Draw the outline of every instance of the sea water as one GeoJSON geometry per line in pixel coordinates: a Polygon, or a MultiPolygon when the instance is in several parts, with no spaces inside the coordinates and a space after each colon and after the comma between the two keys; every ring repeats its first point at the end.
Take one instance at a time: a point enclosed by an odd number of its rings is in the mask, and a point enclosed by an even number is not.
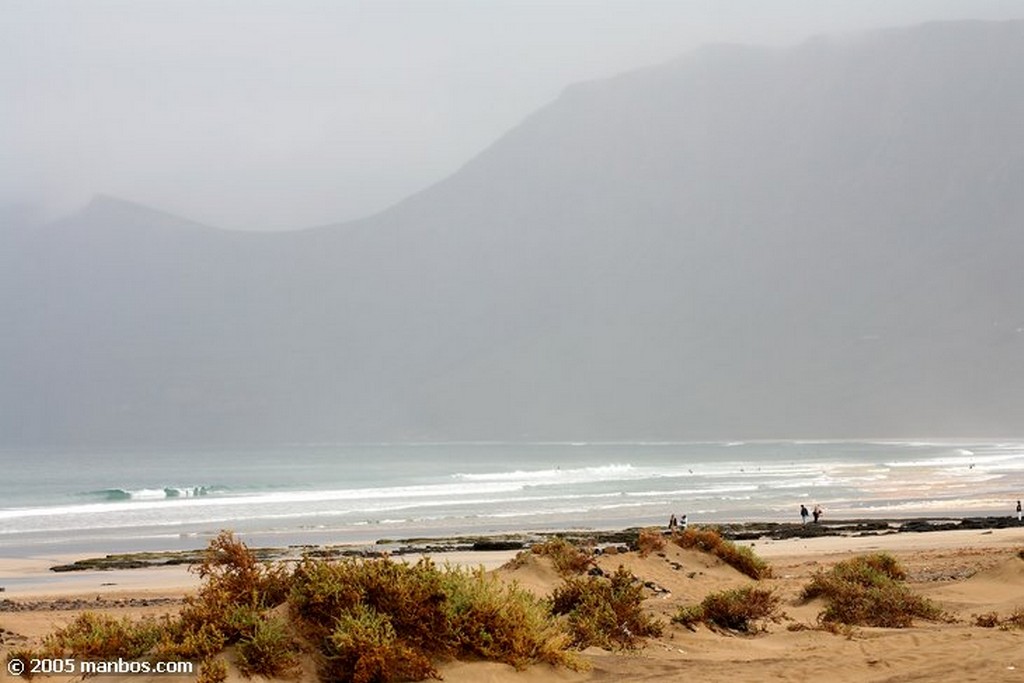
{"type": "Polygon", "coordinates": [[[558,529],[595,529],[664,524],[670,514],[687,515],[690,522],[797,521],[800,504],[823,506],[827,518],[918,517],[1008,515],[1024,492],[1024,442],[876,441],[783,441],[684,443],[457,443],[302,445],[260,450],[188,449],[154,451],[0,452],[0,556],[201,547],[221,529],[232,529],[255,545],[368,542],[380,539],[558,529]]]}

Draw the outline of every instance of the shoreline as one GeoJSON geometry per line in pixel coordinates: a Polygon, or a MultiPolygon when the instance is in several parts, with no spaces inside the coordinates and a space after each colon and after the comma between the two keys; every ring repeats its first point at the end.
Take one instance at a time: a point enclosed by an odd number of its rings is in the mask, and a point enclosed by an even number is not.
{"type": "MultiPolygon", "coordinates": [[[[1005,537],[1024,546],[1024,527],[1011,517],[917,518],[825,520],[819,523],[748,522],[724,524],[697,524],[693,527],[714,528],[726,539],[751,547],[766,558],[808,553],[852,552],[856,549],[903,549],[952,546],[961,543],[996,542],[1005,537]]],[[[167,596],[171,591],[191,592],[200,581],[188,568],[199,560],[205,548],[185,550],[147,551],[96,556],[77,554],[0,559],[0,613],[13,610],[12,603],[21,600],[42,600],[89,595],[105,601],[107,595],[146,599],[167,596]]],[[[563,537],[578,545],[599,547],[614,546],[623,551],[633,546],[640,526],[623,529],[566,529],[465,536],[417,537],[397,539],[379,539],[372,543],[345,543],[329,545],[293,544],[288,546],[251,548],[260,559],[271,561],[296,561],[305,555],[323,558],[368,558],[388,556],[412,560],[427,556],[464,566],[483,566],[487,571],[499,567],[521,551],[552,537],[563,537]]]]}

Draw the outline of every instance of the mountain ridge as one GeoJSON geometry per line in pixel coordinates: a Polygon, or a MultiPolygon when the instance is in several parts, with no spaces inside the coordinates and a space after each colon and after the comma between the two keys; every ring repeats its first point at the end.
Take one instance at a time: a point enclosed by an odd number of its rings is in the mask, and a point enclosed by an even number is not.
{"type": "MultiPolygon", "coordinates": [[[[174,239],[133,243],[28,244],[0,285],[21,295],[0,300],[0,316],[14,332],[0,338],[0,364],[12,380],[0,392],[0,443],[257,443],[388,440],[845,437],[1024,433],[1024,322],[1015,293],[1023,290],[1024,201],[1016,190],[1024,174],[1024,23],[927,25],[784,48],[714,48],[675,62],[569,88],[445,179],[368,219],[272,235],[189,228],[164,213],[146,218],[174,239]]],[[[139,220],[110,217],[105,234],[124,235],[139,220]]]]}

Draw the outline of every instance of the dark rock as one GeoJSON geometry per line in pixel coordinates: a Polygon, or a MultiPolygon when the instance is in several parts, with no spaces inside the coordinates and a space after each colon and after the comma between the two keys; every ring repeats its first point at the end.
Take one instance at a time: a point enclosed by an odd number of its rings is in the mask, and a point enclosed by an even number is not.
{"type": "Polygon", "coordinates": [[[497,551],[520,550],[525,548],[525,544],[523,541],[503,540],[479,540],[472,544],[471,549],[475,551],[497,551]]]}

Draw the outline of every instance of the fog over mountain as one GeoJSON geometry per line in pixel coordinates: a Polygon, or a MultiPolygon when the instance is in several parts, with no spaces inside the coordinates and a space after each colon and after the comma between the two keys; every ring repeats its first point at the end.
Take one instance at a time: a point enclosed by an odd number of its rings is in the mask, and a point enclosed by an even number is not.
{"type": "Polygon", "coordinates": [[[992,436],[1024,434],[1024,22],[954,22],[811,40],[795,48],[708,47],[661,66],[571,87],[446,180],[369,219],[297,232],[247,233],[220,230],[104,196],[69,217],[39,226],[24,209],[0,213],[0,445],[236,444],[374,440],[558,439],[571,440],[890,436],[992,436]]]}

